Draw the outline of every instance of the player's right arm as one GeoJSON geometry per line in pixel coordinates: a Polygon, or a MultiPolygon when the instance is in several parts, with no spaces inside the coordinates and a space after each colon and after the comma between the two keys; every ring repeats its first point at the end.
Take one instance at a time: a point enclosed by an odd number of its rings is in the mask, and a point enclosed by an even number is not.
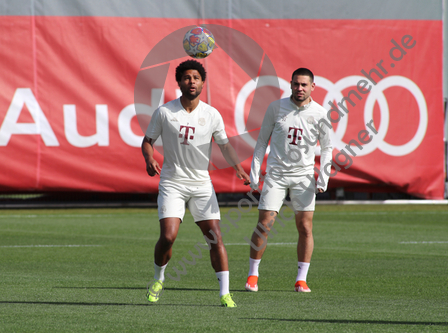
{"type": "Polygon", "coordinates": [[[158,163],[154,158],[154,148],[153,146],[158,137],[162,134],[162,120],[161,111],[159,107],[152,116],[144,137],[141,148],[146,164],[146,170],[148,175],[152,177],[156,175],[160,175],[161,169],[158,163]]]}
{"type": "Polygon", "coordinates": [[[271,137],[275,124],[275,109],[272,104],[268,108],[264,117],[257,140],[252,161],[250,175],[250,185],[252,189],[257,190],[259,186],[260,171],[269,141],[271,137]]]}
{"type": "Polygon", "coordinates": [[[154,150],[153,145],[155,140],[152,139],[145,136],[143,140],[141,148],[142,148],[142,152],[145,159],[146,165],[146,170],[149,176],[151,176],[160,175],[161,169],[158,163],[154,158],[153,156],[154,154],[154,150]]]}

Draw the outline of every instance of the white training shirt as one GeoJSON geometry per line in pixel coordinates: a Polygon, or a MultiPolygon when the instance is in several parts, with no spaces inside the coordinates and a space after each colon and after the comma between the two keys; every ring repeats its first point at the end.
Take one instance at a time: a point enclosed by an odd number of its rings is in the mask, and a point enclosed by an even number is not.
{"type": "Polygon", "coordinates": [[[327,119],[327,111],[317,103],[312,100],[309,104],[299,108],[289,97],[278,100],[270,104],[265,114],[256,145],[252,162],[250,176],[251,182],[255,187],[259,183],[260,169],[270,140],[270,150],[267,161],[266,173],[281,177],[300,175],[314,174],[315,154],[315,149],[318,140],[321,147],[321,179],[317,182],[317,187],[326,190],[329,176],[323,170],[324,166],[331,162],[332,156],[332,147],[330,137],[330,129],[327,124],[331,126],[331,122],[327,119]]]}
{"type": "Polygon", "coordinates": [[[211,181],[208,169],[211,152],[212,142],[212,136],[217,144],[225,144],[228,142],[222,117],[217,110],[204,102],[200,101],[197,107],[190,114],[185,110],[178,98],[161,106],[155,111],[145,134],[147,138],[152,139],[154,143],[160,135],[162,138],[164,159],[161,174],[160,176],[161,180],[169,180],[188,185],[202,185],[211,181]]]}

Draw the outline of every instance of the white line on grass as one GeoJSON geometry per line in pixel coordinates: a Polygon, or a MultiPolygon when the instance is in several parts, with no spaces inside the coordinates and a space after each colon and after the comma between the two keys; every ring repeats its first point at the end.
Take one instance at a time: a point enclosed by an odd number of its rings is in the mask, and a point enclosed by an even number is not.
{"type": "Polygon", "coordinates": [[[403,200],[392,199],[388,200],[317,200],[315,205],[367,205],[371,204],[375,205],[386,204],[399,205],[399,204],[403,205],[414,204],[420,205],[429,204],[448,204],[448,200],[444,199],[445,200],[403,200]]]}
{"type": "Polygon", "coordinates": [[[75,218],[82,217],[108,217],[117,216],[113,214],[52,214],[32,215],[29,214],[25,215],[19,215],[15,214],[17,215],[0,215],[0,218],[32,218],[45,217],[68,218],[77,217],[75,218]]]}
{"type": "Polygon", "coordinates": [[[397,212],[391,211],[387,211],[365,212],[324,212],[318,211],[314,212],[317,214],[324,215],[378,215],[399,214],[410,214],[414,215],[418,214],[422,214],[426,215],[431,214],[448,214],[448,210],[446,211],[395,211],[397,212]]]}
{"type": "Polygon", "coordinates": [[[27,248],[44,247],[99,247],[103,245],[12,245],[10,246],[0,246],[0,248],[27,248]]]}
{"type": "Polygon", "coordinates": [[[400,244],[448,244],[448,241],[409,241],[407,242],[400,242],[400,244]]]}
{"type": "MultiPolygon", "coordinates": [[[[249,245],[251,244],[245,243],[226,243],[225,246],[238,246],[249,245]]],[[[297,245],[297,243],[269,243],[266,245],[280,245],[278,246],[287,245],[297,245]]]]}

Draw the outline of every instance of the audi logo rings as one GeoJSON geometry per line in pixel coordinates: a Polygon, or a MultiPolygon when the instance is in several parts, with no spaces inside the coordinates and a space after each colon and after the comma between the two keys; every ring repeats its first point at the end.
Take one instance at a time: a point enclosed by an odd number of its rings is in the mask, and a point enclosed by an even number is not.
{"type": "MultiPolygon", "coordinates": [[[[377,128],[377,132],[372,136],[372,140],[367,144],[363,145],[361,150],[356,147],[356,156],[361,156],[369,154],[377,149],[391,156],[403,156],[408,154],[415,150],[421,143],[425,136],[428,123],[428,114],[426,101],[422,92],[418,86],[411,80],[402,76],[391,76],[383,79],[375,85],[371,84],[370,91],[366,99],[364,109],[364,122],[367,123],[373,119],[373,114],[375,103],[378,102],[381,116],[381,121],[377,128]],[[389,120],[390,116],[389,105],[383,92],[388,88],[397,86],[408,90],[413,96],[417,102],[419,113],[419,120],[418,127],[412,138],[406,143],[399,145],[395,145],[388,143],[384,140],[389,128],[389,120]]],[[[259,76],[256,81],[251,80],[245,84],[238,94],[235,106],[235,125],[239,135],[246,133],[246,122],[244,114],[245,105],[248,98],[255,89],[265,86],[279,87],[283,92],[281,98],[290,97],[290,83],[283,79],[272,76],[259,76]]],[[[355,86],[362,80],[368,80],[363,76],[352,75],[341,79],[334,83],[323,77],[315,76],[316,86],[328,91],[324,98],[323,106],[328,110],[328,103],[332,101],[338,102],[343,101],[343,105],[347,107],[342,91],[347,88],[355,86]]],[[[348,113],[338,119],[338,125],[336,130],[332,129],[331,134],[334,147],[341,151],[347,144],[343,140],[348,125],[349,113],[348,113]]],[[[256,140],[246,135],[241,137],[251,146],[255,148],[256,140]]]]}

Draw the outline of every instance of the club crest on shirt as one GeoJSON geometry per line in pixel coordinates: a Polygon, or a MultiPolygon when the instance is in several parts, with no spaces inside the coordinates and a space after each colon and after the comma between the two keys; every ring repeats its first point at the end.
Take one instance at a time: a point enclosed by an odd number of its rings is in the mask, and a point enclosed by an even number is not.
{"type": "Polygon", "coordinates": [[[178,122],[177,118],[175,117],[174,116],[171,120],[171,122],[178,122]]]}
{"type": "Polygon", "coordinates": [[[313,124],[314,122],[315,121],[313,116],[309,116],[307,119],[307,121],[309,124],[313,124]]]}
{"type": "Polygon", "coordinates": [[[198,119],[198,123],[200,126],[204,126],[206,123],[206,122],[205,118],[200,118],[198,119]]]}

